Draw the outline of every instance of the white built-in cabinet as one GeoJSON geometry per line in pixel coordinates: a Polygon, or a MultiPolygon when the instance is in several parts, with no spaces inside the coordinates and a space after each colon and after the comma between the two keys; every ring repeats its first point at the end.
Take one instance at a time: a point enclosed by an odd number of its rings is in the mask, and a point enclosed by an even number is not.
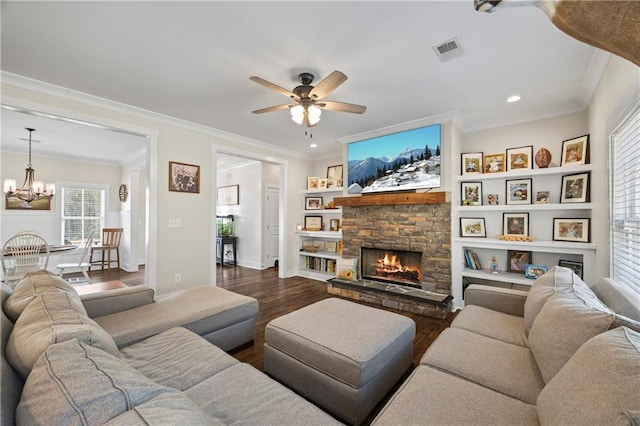
{"type": "MultiPolygon", "coordinates": [[[[459,231],[452,236],[452,285],[459,287],[455,293],[462,296],[465,285],[476,282],[516,288],[530,285],[535,281],[519,273],[507,272],[509,260],[507,254],[509,250],[531,251],[533,256],[531,263],[549,266],[558,265],[559,259],[583,263],[583,279],[587,282],[591,282],[595,272],[596,245],[589,242],[577,242],[553,241],[553,226],[554,218],[591,218],[591,202],[562,204],[560,200],[562,180],[563,176],[592,171],[592,165],[585,165],[529,169],[495,173],[467,174],[456,177],[458,195],[454,199],[458,201],[452,206],[453,218],[456,222],[453,227],[459,231]],[[549,204],[534,204],[516,205],[506,204],[506,180],[532,178],[532,202],[535,203],[535,194],[539,191],[550,191],[549,204]],[[503,234],[503,213],[529,212],[529,235],[538,238],[534,241],[528,242],[499,240],[495,236],[503,234]],[[480,217],[485,218],[486,238],[460,236],[460,218],[475,218],[480,217]],[[464,182],[482,182],[482,205],[461,205],[461,189],[464,182]],[[476,270],[465,267],[465,249],[472,249],[477,255],[482,266],[482,270],[476,270]],[[497,259],[501,270],[498,275],[493,274],[487,269],[492,256],[497,259]],[[499,194],[499,205],[487,205],[487,194],[499,194]]],[[[591,199],[598,198],[598,194],[591,194],[591,199]]]]}
{"type": "Polygon", "coordinates": [[[306,209],[306,198],[311,197],[322,197],[322,205],[326,205],[336,197],[343,196],[343,188],[332,188],[303,191],[302,201],[305,208],[302,223],[304,227],[304,217],[311,216],[320,216],[322,220],[322,230],[317,231],[301,230],[297,231],[299,247],[299,256],[298,275],[319,280],[326,280],[335,276],[336,261],[341,258],[342,244],[341,219],[342,208],[322,209],[316,209],[310,210],[306,209]],[[337,220],[340,225],[339,230],[330,230],[331,219],[337,220]],[[314,251],[305,251],[307,246],[312,246],[314,251]]]}

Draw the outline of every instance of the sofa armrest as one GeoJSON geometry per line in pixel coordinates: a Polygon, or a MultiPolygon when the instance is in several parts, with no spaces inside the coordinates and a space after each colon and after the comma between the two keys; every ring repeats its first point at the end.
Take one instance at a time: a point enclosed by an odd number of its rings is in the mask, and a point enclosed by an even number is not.
{"type": "Polygon", "coordinates": [[[520,316],[524,316],[524,306],[528,293],[525,291],[502,288],[476,284],[468,285],[465,291],[465,305],[476,305],[497,311],[512,315],[520,316]]]}
{"type": "Polygon", "coordinates": [[[90,318],[94,318],[131,309],[148,304],[154,303],[154,290],[145,286],[133,286],[124,288],[93,293],[81,296],[82,302],[90,318]]]}

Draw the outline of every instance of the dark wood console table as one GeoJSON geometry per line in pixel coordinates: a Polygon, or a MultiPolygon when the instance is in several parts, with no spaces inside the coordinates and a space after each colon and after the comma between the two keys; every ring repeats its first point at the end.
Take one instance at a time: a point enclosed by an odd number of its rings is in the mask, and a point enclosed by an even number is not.
{"type": "Polygon", "coordinates": [[[233,263],[235,267],[237,264],[237,237],[231,236],[223,237],[219,235],[216,239],[216,263],[223,267],[224,265],[224,249],[226,245],[232,245],[232,260],[229,264],[233,263]]]}

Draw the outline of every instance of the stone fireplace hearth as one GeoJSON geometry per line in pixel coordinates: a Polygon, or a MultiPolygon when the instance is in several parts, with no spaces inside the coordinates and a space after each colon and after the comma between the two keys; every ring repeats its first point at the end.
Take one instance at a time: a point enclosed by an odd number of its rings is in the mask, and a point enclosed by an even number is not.
{"type": "MultiPolygon", "coordinates": [[[[446,192],[436,193],[414,193],[365,195],[357,197],[343,197],[334,199],[337,205],[342,207],[342,220],[343,258],[359,258],[359,264],[362,265],[361,251],[363,247],[383,250],[392,250],[421,253],[419,264],[419,282],[407,288],[418,288],[444,296],[451,296],[451,206],[446,192]]],[[[329,286],[342,289],[347,297],[355,290],[348,289],[339,282],[329,286]]],[[[421,314],[423,308],[408,309],[421,314]]],[[[395,300],[392,294],[388,300],[395,300]]],[[[386,304],[382,299],[381,304],[386,304]]]]}

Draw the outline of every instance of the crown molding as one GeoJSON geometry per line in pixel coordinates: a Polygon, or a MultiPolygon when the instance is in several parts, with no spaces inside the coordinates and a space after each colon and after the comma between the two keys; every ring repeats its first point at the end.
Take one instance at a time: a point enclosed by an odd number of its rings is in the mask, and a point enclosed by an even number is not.
{"type": "Polygon", "coordinates": [[[68,100],[133,116],[144,119],[151,120],[205,134],[250,147],[270,150],[282,155],[309,160],[313,158],[296,151],[286,149],[257,140],[174,117],[133,106],[60,86],[1,70],[0,81],[4,84],[68,100]]]}

